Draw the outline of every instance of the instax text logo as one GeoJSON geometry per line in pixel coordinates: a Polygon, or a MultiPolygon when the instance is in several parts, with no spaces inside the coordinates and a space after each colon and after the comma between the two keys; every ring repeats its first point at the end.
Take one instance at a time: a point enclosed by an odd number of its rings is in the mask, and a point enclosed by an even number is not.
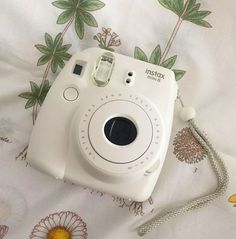
{"type": "Polygon", "coordinates": [[[162,78],[163,80],[165,76],[165,75],[159,72],[148,69],[146,69],[145,73],[147,74],[147,78],[153,80],[160,82],[162,78]]]}

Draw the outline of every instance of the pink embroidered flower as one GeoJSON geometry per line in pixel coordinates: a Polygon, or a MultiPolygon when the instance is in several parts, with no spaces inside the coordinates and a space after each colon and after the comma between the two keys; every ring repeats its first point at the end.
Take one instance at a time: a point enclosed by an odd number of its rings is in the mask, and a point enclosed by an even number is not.
{"type": "Polygon", "coordinates": [[[181,130],[177,133],[173,143],[174,148],[174,152],[173,152],[178,160],[183,161],[190,164],[199,162],[200,161],[204,159],[207,155],[206,151],[204,149],[201,145],[195,138],[192,133],[190,128],[186,127],[181,130]]]}
{"type": "Polygon", "coordinates": [[[97,36],[99,39],[103,36],[102,35],[101,33],[98,33],[97,36]]]}
{"type": "Polygon", "coordinates": [[[43,219],[34,227],[30,236],[30,239],[87,239],[87,230],[86,223],[76,214],[72,212],[68,211],[61,211],[63,212],[55,213],[51,214],[43,219]]]}
{"type": "Polygon", "coordinates": [[[102,35],[106,36],[110,36],[111,34],[111,28],[108,28],[102,27],[102,33],[103,31],[102,35]]]}
{"type": "Polygon", "coordinates": [[[123,208],[127,208],[135,214],[135,216],[143,216],[145,214],[144,210],[144,206],[147,205],[152,205],[153,203],[152,197],[149,197],[149,199],[143,202],[140,202],[132,201],[119,197],[117,197],[113,196],[113,201],[117,202],[119,206],[119,207],[123,208]]]}
{"type": "Polygon", "coordinates": [[[118,35],[114,32],[113,32],[111,36],[114,40],[117,36],[118,38],[118,35]]]}
{"type": "Polygon", "coordinates": [[[121,41],[119,39],[117,40],[112,40],[111,43],[112,46],[120,46],[121,45],[121,41]]]}
{"type": "Polygon", "coordinates": [[[0,225],[0,239],[3,239],[4,237],[7,233],[9,229],[9,227],[5,225],[0,225]]]}
{"type": "Polygon", "coordinates": [[[96,34],[93,38],[95,40],[99,43],[98,46],[103,49],[105,49],[110,51],[114,51],[115,50],[111,47],[117,47],[121,45],[121,40],[120,40],[118,35],[114,32],[113,33],[111,28],[108,28],[102,27],[102,31],[96,34]]]}

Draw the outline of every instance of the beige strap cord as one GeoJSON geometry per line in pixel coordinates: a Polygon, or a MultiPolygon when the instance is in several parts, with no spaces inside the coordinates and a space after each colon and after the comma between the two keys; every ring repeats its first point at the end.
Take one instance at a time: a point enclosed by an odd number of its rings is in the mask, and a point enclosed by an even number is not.
{"type": "MultiPolygon", "coordinates": [[[[196,124],[193,118],[194,118],[195,114],[191,116],[191,112],[190,115],[189,120],[187,116],[186,120],[189,125],[194,136],[205,150],[208,156],[208,159],[215,174],[217,178],[217,183],[218,183],[217,187],[215,191],[207,195],[200,197],[194,199],[187,202],[181,206],[173,209],[163,211],[158,215],[154,216],[154,217],[138,227],[136,229],[139,236],[143,236],[150,231],[156,227],[169,220],[180,215],[182,215],[192,210],[201,208],[207,205],[220,196],[225,193],[228,185],[229,180],[229,176],[224,162],[221,157],[216,151],[212,145],[209,141],[207,137],[199,128],[196,124]]],[[[184,105],[179,95],[178,98],[183,108],[185,109],[184,105]]]]}

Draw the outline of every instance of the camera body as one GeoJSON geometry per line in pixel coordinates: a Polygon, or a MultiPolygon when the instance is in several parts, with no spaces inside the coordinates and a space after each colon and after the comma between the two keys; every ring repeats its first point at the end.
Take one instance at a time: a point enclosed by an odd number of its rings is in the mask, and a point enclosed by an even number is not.
{"type": "Polygon", "coordinates": [[[171,131],[175,99],[177,95],[177,86],[173,72],[168,69],[122,55],[97,48],[89,48],[74,55],[60,73],[50,89],[39,114],[31,136],[27,156],[27,160],[31,166],[59,179],[64,179],[71,182],[124,198],[139,201],[144,201],[150,197],[158,178],[164,162],[171,131]]]}

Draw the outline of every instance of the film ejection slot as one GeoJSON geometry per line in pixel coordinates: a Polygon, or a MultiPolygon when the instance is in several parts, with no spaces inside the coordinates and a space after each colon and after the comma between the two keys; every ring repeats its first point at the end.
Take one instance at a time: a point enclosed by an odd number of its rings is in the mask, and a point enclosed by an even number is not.
{"type": "Polygon", "coordinates": [[[94,80],[96,85],[100,87],[107,85],[110,80],[111,75],[114,67],[115,59],[114,55],[111,53],[107,52],[102,55],[102,56],[98,58],[95,69],[94,68],[93,79],[94,80]]]}

